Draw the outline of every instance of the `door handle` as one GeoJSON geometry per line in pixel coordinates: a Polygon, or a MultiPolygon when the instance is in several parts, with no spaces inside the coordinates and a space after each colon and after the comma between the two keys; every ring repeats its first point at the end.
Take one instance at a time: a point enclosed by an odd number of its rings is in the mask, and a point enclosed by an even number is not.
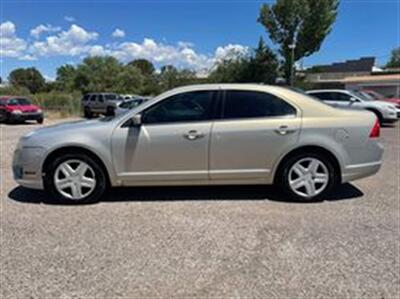
{"type": "Polygon", "coordinates": [[[296,129],[289,129],[288,126],[284,125],[282,126],[280,126],[277,130],[276,128],[275,132],[280,135],[285,135],[290,134],[296,132],[296,129]]]}
{"type": "Polygon", "coordinates": [[[204,137],[204,134],[195,130],[192,130],[188,132],[183,135],[184,137],[185,138],[189,140],[194,140],[204,137]]]}

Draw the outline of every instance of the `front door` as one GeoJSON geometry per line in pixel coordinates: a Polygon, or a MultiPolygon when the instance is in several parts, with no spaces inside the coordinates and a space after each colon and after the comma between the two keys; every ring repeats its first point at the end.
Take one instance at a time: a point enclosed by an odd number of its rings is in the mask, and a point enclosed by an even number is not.
{"type": "Polygon", "coordinates": [[[215,180],[236,180],[243,181],[247,179],[251,181],[260,180],[265,182],[270,179],[271,170],[279,157],[296,143],[300,132],[301,120],[300,112],[290,104],[268,93],[252,91],[230,90],[225,92],[222,119],[215,122],[213,126],[210,150],[210,179],[215,180]]]}
{"type": "Polygon", "coordinates": [[[214,107],[215,91],[195,91],[174,95],[165,99],[148,108],[141,113],[142,119],[142,125],[138,127],[130,126],[117,128],[114,132],[112,142],[112,150],[115,167],[119,177],[126,185],[167,183],[177,181],[183,183],[197,182],[208,180],[208,155],[214,107]]]}

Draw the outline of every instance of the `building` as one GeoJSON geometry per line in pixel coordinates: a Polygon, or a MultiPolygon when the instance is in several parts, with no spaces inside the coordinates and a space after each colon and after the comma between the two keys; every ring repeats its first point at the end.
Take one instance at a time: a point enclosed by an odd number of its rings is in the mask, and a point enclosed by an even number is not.
{"type": "Polygon", "coordinates": [[[373,90],[388,97],[400,98],[400,74],[379,74],[375,75],[371,75],[354,77],[348,77],[343,80],[346,89],[352,90],[367,89],[373,90]]]}
{"type": "Polygon", "coordinates": [[[315,66],[309,69],[305,73],[305,80],[311,83],[315,86],[319,88],[343,88],[344,84],[343,79],[351,77],[356,77],[367,76],[371,74],[374,70],[375,61],[375,57],[365,57],[355,60],[348,60],[344,62],[336,63],[329,65],[323,65],[315,66]]]}

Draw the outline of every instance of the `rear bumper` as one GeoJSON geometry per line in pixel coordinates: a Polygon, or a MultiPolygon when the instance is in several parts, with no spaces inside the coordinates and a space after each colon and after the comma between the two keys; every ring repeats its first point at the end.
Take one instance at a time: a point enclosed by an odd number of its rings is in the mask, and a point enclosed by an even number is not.
{"type": "Polygon", "coordinates": [[[344,183],[355,180],[374,175],[378,172],[382,164],[382,161],[379,161],[375,162],[361,164],[347,166],[343,171],[342,176],[342,183],[344,183]]]}

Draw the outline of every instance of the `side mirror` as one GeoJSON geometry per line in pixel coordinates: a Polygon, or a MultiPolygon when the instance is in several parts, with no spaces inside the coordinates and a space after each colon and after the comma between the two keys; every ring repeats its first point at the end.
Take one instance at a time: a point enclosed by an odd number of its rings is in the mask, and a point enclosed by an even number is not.
{"type": "Polygon", "coordinates": [[[357,101],[359,100],[353,97],[351,97],[350,100],[351,103],[359,102],[357,101]]]}
{"type": "Polygon", "coordinates": [[[131,122],[132,126],[137,127],[141,126],[142,122],[142,115],[140,114],[136,114],[131,118],[131,122]]]}

